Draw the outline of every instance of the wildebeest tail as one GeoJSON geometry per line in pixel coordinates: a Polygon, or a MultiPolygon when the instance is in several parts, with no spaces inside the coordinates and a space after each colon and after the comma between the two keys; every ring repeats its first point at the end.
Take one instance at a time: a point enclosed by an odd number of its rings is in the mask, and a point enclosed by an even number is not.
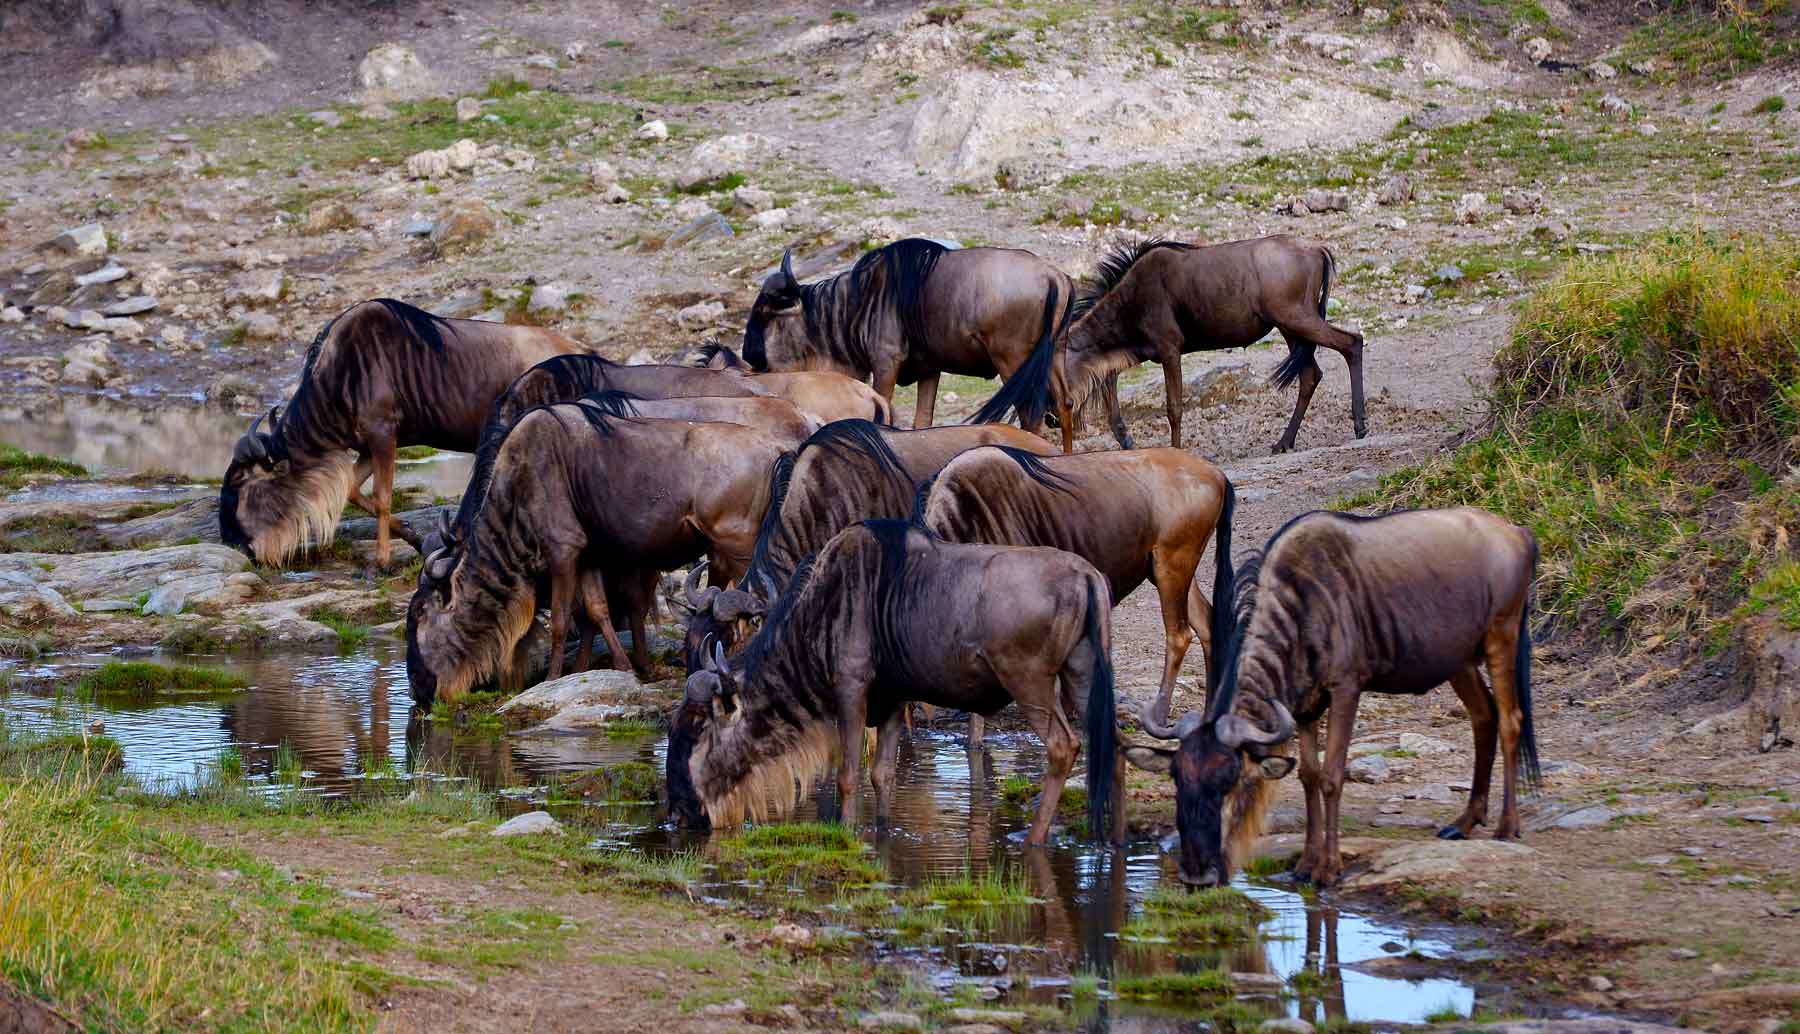
{"type": "Polygon", "coordinates": [[[1043,487],[1066,494],[1072,494],[1072,482],[1068,476],[1051,468],[1041,456],[1012,446],[994,446],[1021,468],[1022,472],[1033,482],[1043,487]]]}
{"type": "Polygon", "coordinates": [[[1022,426],[1032,428],[1041,426],[1050,408],[1056,345],[1067,319],[1067,309],[1061,322],[1057,318],[1059,287],[1052,282],[1047,293],[1040,340],[1026,360],[976,414],[969,419],[968,423],[994,423],[1004,421],[1009,412],[1017,412],[1022,426]]]}
{"type": "Polygon", "coordinates": [[[1088,578],[1086,622],[1084,640],[1094,657],[1085,718],[1088,744],[1087,784],[1090,832],[1095,842],[1105,842],[1111,831],[1110,816],[1117,743],[1114,675],[1110,661],[1108,636],[1103,623],[1109,613],[1110,598],[1101,591],[1098,575],[1088,578]]]}
{"type": "Polygon", "coordinates": [[[1321,248],[1322,256],[1322,284],[1318,302],[1318,314],[1321,319],[1326,319],[1329,297],[1335,265],[1335,257],[1328,248],[1321,248]]]}
{"type": "Polygon", "coordinates": [[[1527,786],[1535,789],[1540,785],[1541,773],[1534,729],[1531,687],[1531,656],[1532,648],[1530,626],[1531,598],[1535,588],[1535,573],[1540,551],[1534,536],[1531,540],[1531,573],[1521,610],[1515,657],[1516,694],[1521,713],[1520,757],[1524,780],[1527,786]]]}
{"type": "Polygon", "coordinates": [[[1289,353],[1279,365],[1271,376],[1270,381],[1275,387],[1284,389],[1293,384],[1306,369],[1316,364],[1315,355],[1316,347],[1313,343],[1304,341],[1294,341],[1289,343],[1289,353]]]}
{"type": "Polygon", "coordinates": [[[785,450],[778,457],[771,468],[768,504],[759,527],[751,559],[738,586],[745,591],[760,591],[761,579],[765,575],[780,588],[782,583],[771,569],[770,552],[774,536],[782,533],[780,511],[790,485],[797,456],[795,451],[785,450]]]}
{"type": "Polygon", "coordinates": [[[1209,647],[1206,658],[1209,692],[1220,684],[1226,654],[1236,627],[1235,573],[1231,555],[1232,524],[1235,507],[1235,489],[1227,478],[1220,518],[1215,529],[1215,577],[1209,647]]]}

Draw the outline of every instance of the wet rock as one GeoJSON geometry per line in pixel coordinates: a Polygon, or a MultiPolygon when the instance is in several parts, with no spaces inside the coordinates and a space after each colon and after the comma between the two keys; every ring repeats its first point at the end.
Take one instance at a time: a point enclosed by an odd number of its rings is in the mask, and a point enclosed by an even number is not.
{"type": "Polygon", "coordinates": [[[1277,1018],[1263,1021],[1257,1028],[1258,1034],[1313,1034],[1314,1026],[1305,1020],[1294,1018],[1277,1018]]]}
{"type": "Polygon", "coordinates": [[[481,116],[482,110],[480,101],[472,97],[462,97],[457,100],[455,108],[456,118],[459,123],[472,122],[481,116]]]}
{"type": "Polygon", "coordinates": [[[1026,1014],[1018,1011],[971,1008],[953,1008],[950,1013],[952,1019],[962,1024],[989,1024],[1009,1028],[1018,1028],[1025,1025],[1028,1018],[1026,1014]]]}
{"type": "Polygon", "coordinates": [[[1413,183],[1409,176],[1400,174],[1391,177],[1383,184],[1377,194],[1377,203],[1381,205],[1392,205],[1405,203],[1413,197],[1413,183]]]}
{"type": "Polygon", "coordinates": [[[107,253],[109,246],[108,234],[100,223],[92,223],[65,230],[56,236],[51,242],[54,247],[68,254],[83,256],[101,256],[107,253]]]}
{"type": "Polygon", "coordinates": [[[1591,79],[1598,81],[1608,81],[1617,77],[1617,70],[1610,64],[1604,61],[1596,61],[1587,66],[1587,73],[1591,79]]]}
{"type": "Polygon", "coordinates": [[[1309,189],[1301,196],[1306,208],[1313,213],[1347,211],[1350,207],[1350,198],[1347,192],[1321,189],[1309,189]]]}
{"type": "Polygon", "coordinates": [[[1453,744],[1443,740],[1415,733],[1402,733],[1397,740],[1400,749],[1419,755],[1436,755],[1456,752],[1458,748],[1453,744]]]}
{"type": "Polygon", "coordinates": [[[1391,767],[1386,759],[1378,754],[1360,757],[1348,763],[1345,774],[1351,781],[1369,784],[1377,784],[1387,782],[1391,777],[1391,767]]]}
{"type": "Polygon", "coordinates": [[[1439,881],[1454,880],[1468,875],[1510,870],[1525,863],[1538,852],[1518,842],[1487,840],[1443,841],[1431,839],[1383,845],[1366,855],[1368,868],[1345,882],[1346,889],[1364,890],[1412,881],[1429,884],[1439,881]]]}
{"type": "Polygon", "coordinates": [[[212,380],[205,388],[205,396],[207,400],[226,407],[237,408],[254,407],[260,398],[260,391],[253,382],[238,374],[226,373],[212,380]]]}
{"type": "Polygon", "coordinates": [[[596,159],[589,162],[584,166],[584,170],[588,177],[591,185],[596,189],[603,191],[619,182],[619,174],[613,165],[605,160],[596,159]]]}
{"type": "Polygon", "coordinates": [[[496,837],[504,837],[524,835],[540,835],[560,832],[563,825],[547,812],[541,811],[533,811],[516,816],[497,826],[489,835],[496,837]]]}
{"type": "Polygon", "coordinates": [[[865,1014],[859,1021],[859,1028],[869,1030],[910,1031],[922,1031],[926,1029],[921,1017],[910,1013],[895,1011],[878,1011],[865,1014]]]}
{"type": "Polygon", "coordinates": [[[155,310],[158,305],[158,299],[150,295],[139,295],[129,297],[104,307],[101,311],[106,317],[126,317],[138,315],[155,310]]]}
{"type": "Polygon", "coordinates": [[[1453,220],[1458,223],[1473,224],[1484,221],[1489,216],[1489,205],[1485,193],[1471,192],[1462,195],[1452,206],[1453,220]]]}
{"type": "Polygon", "coordinates": [[[287,285],[285,275],[280,270],[262,270],[243,274],[233,279],[225,294],[226,305],[240,305],[251,308],[264,307],[278,303],[286,295],[287,285]]]}
{"type": "Polygon", "coordinates": [[[541,683],[508,700],[497,709],[497,713],[519,712],[529,714],[549,715],[573,707],[626,702],[638,703],[647,696],[643,685],[630,671],[594,670],[565,676],[554,681],[541,683]]]}
{"type": "Polygon", "coordinates": [[[717,300],[707,300],[682,308],[674,316],[675,321],[682,329],[690,331],[701,329],[721,319],[725,313],[725,306],[717,300]]]}
{"type": "Polygon", "coordinates": [[[426,67],[411,48],[395,43],[381,43],[370,49],[359,64],[358,77],[365,101],[384,102],[416,100],[434,95],[439,89],[437,77],[426,67]]]}
{"type": "Polygon", "coordinates": [[[722,216],[716,212],[711,211],[694,219],[670,235],[665,241],[665,247],[673,249],[708,240],[728,238],[735,236],[734,232],[722,216]]]}
{"type": "Polygon", "coordinates": [[[310,236],[334,231],[355,229],[359,225],[356,216],[349,206],[340,201],[326,200],[314,204],[308,209],[302,231],[310,236]]]}
{"type": "Polygon", "coordinates": [[[1553,48],[1548,40],[1540,36],[1535,36],[1523,41],[1522,49],[1529,60],[1535,63],[1540,63],[1548,59],[1553,52],[1553,48]]]}
{"type": "Polygon", "coordinates": [[[74,284],[83,287],[100,284],[110,283],[122,280],[130,276],[129,270],[118,264],[110,262],[100,268],[89,272],[78,275],[74,278],[74,284]]]}
{"type": "Polygon", "coordinates": [[[658,141],[666,141],[669,136],[669,131],[665,121],[657,119],[645,123],[637,130],[636,137],[658,141]]]}
{"type": "Polygon", "coordinates": [[[220,577],[248,570],[251,561],[236,550],[213,544],[192,544],[144,550],[53,555],[24,553],[0,555],[0,576],[22,576],[34,583],[76,599],[132,597],[184,579],[210,575],[220,577]]]}
{"type": "Polygon", "coordinates": [[[65,350],[63,357],[65,361],[62,371],[62,382],[102,388],[119,375],[119,366],[103,338],[89,338],[65,350]]]}
{"type": "Polygon", "coordinates": [[[1234,990],[1256,992],[1279,991],[1286,982],[1276,974],[1241,971],[1235,971],[1228,974],[1234,990]]]}
{"type": "Polygon", "coordinates": [[[438,254],[465,253],[475,251],[499,228],[498,216],[483,200],[472,198],[465,198],[454,203],[448,213],[433,226],[429,240],[438,254]]]}
{"type": "Polygon", "coordinates": [[[559,313],[568,308],[570,296],[573,292],[568,284],[555,282],[536,285],[532,290],[526,306],[530,312],[542,314],[559,313]]]}

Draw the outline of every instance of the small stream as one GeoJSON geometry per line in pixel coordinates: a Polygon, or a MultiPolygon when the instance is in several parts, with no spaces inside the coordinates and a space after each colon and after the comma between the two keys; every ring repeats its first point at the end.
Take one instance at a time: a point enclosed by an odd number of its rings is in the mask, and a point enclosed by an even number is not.
{"type": "MultiPolygon", "coordinates": [[[[1530,1009],[1500,989],[1473,987],[1431,960],[1479,958],[1469,933],[1372,917],[1300,895],[1283,883],[1239,880],[1237,884],[1271,913],[1248,943],[1210,949],[1123,940],[1118,934],[1154,888],[1174,881],[1174,862],[1153,839],[1106,850],[1060,835],[1044,850],[1023,847],[1028,807],[1002,801],[999,783],[1014,774],[1036,781],[1042,770],[1042,749],[1027,732],[991,732],[979,751],[969,752],[961,722],[943,722],[938,730],[920,729],[903,751],[891,829],[860,832],[893,887],[917,886],[935,876],[997,872],[1023,884],[1035,902],[945,923],[921,939],[843,920],[877,955],[907,964],[946,994],[975,995],[1000,1005],[1028,1002],[1074,1008],[1089,1030],[1210,1030],[1199,1010],[1107,995],[1071,1003],[1072,978],[1214,970],[1265,975],[1266,988],[1247,983],[1237,1001],[1264,1014],[1406,1023],[1451,1009],[1467,1017],[1479,1004],[1530,1009]],[[1313,971],[1288,994],[1277,994],[1303,969],[1313,971]]],[[[126,772],[147,787],[172,791],[193,785],[231,751],[253,785],[332,798],[406,791],[413,777],[466,779],[495,794],[502,815],[536,807],[560,779],[629,761],[663,767],[661,739],[471,735],[413,716],[400,645],[380,641],[347,656],[276,654],[208,658],[249,678],[252,688],[221,700],[130,709],[95,706],[55,692],[107,656],[66,656],[9,664],[0,717],[14,731],[65,731],[97,717],[124,749],[126,772]]],[[[573,805],[551,809],[595,832],[596,849],[630,848],[652,857],[708,847],[705,836],[667,829],[658,806],[573,805]]],[[[794,888],[751,885],[709,862],[695,892],[754,910],[805,905],[794,888]]],[[[797,820],[832,812],[835,789],[823,786],[800,806],[797,820]]],[[[866,779],[862,815],[874,813],[866,779]]]]}

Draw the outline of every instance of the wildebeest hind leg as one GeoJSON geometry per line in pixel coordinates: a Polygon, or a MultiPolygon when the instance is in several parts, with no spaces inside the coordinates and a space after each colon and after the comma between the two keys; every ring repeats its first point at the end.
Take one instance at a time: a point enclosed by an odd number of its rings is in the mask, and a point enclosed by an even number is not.
{"type": "MultiPolygon", "coordinates": [[[[1062,712],[1053,676],[1033,677],[1030,685],[1006,685],[1013,700],[1021,702],[1021,709],[1046,747],[1046,769],[1039,808],[1026,840],[1028,845],[1044,845],[1067,780],[1079,751],[1080,743],[1062,712]],[[1047,704],[1026,707],[1022,701],[1041,700],[1047,704]]],[[[1090,763],[1106,763],[1090,759],[1090,763]]]]}
{"type": "Polygon", "coordinates": [[[1487,665],[1498,721],[1499,745],[1504,761],[1503,800],[1500,820],[1494,831],[1495,839],[1516,839],[1522,834],[1517,804],[1523,714],[1519,698],[1515,660],[1519,620],[1516,614],[1502,619],[1490,632],[1486,643],[1487,665]]]}
{"type": "Polygon", "coordinates": [[[932,426],[935,414],[935,402],[941,374],[934,372],[922,376],[918,379],[914,422],[913,427],[918,429],[932,426]]]}
{"type": "Polygon", "coordinates": [[[1193,637],[1193,632],[1188,623],[1188,596],[1198,559],[1187,549],[1156,547],[1152,552],[1152,580],[1157,588],[1165,631],[1165,665],[1154,708],[1154,714],[1158,722],[1167,722],[1177,675],[1193,637]]]}
{"type": "Polygon", "coordinates": [[[1334,690],[1331,696],[1324,776],[1322,790],[1325,811],[1323,852],[1313,870],[1313,883],[1329,887],[1337,882],[1343,870],[1339,844],[1341,792],[1345,778],[1348,752],[1360,695],[1360,688],[1334,690]]]}
{"type": "Polygon", "coordinates": [[[1470,835],[1474,826],[1485,824],[1498,726],[1494,699],[1473,666],[1452,677],[1451,685],[1467,712],[1472,725],[1475,753],[1474,769],[1469,799],[1463,814],[1438,832],[1438,837],[1446,839],[1461,839],[1470,835]]]}
{"type": "Polygon", "coordinates": [[[371,436],[369,444],[372,469],[376,524],[376,562],[378,567],[385,570],[391,562],[390,523],[395,523],[391,514],[392,494],[396,469],[396,441],[392,434],[382,433],[371,436]]]}
{"type": "MultiPolygon", "coordinates": [[[[841,759],[838,777],[839,821],[846,826],[854,826],[860,787],[862,752],[867,710],[865,695],[853,692],[840,694],[840,699],[846,702],[839,714],[841,759]]],[[[880,760],[879,749],[884,745],[879,737],[876,762],[880,760]]],[[[889,722],[897,722],[897,717],[890,717],[889,722]]]]}
{"type": "MultiPolygon", "coordinates": [[[[1311,401],[1315,390],[1322,378],[1322,372],[1314,359],[1300,373],[1298,381],[1298,390],[1295,406],[1288,425],[1273,449],[1274,453],[1285,453],[1293,448],[1297,434],[1311,401]]],[[[1293,342],[1290,338],[1290,350],[1293,346],[1293,342]]]]}

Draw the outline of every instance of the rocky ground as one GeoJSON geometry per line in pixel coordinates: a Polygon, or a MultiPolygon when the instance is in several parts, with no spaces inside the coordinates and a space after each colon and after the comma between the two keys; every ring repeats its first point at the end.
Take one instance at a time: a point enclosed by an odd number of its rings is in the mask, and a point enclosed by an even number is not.
{"type": "MultiPolygon", "coordinates": [[[[295,3],[203,61],[108,64],[27,23],[0,51],[0,371],[0,429],[55,425],[69,407],[107,398],[145,415],[140,434],[230,447],[220,412],[257,412],[292,389],[306,344],[332,314],[362,297],[399,296],[448,315],[549,323],[619,360],[671,355],[709,337],[735,344],[759,279],[789,247],[804,277],[844,266],[865,246],[912,234],[1033,249],[1078,275],[1116,238],[1155,235],[1207,241],[1287,231],[1328,241],[1340,260],[1332,318],[1367,335],[1370,437],[1351,439],[1344,377],[1331,361],[1294,454],[1268,457],[1292,399],[1263,385],[1276,350],[1188,357],[1187,446],[1225,466],[1240,489],[1239,541],[1256,543],[1293,514],[1373,486],[1381,472],[1427,456],[1484,418],[1480,392],[1516,300],[1560,261],[1673,229],[1762,230],[1800,223],[1800,72],[1780,60],[1730,76],[1692,74],[1605,11],[1533,4],[1174,7],[1118,3],[920,5],[491,3],[359,11],[295,3]]],[[[1425,834],[1456,808],[1468,752],[1453,698],[1364,705],[1358,781],[1347,804],[1362,854],[1389,837],[1432,857],[1365,865],[1351,891],[1411,872],[1410,902],[1530,937],[1553,963],[1518,975],[1592,1003],[1773,1032],[1800,1000],[1800,817],[1793,751],[1754,752],[1733,715],[1731,659],[1691,661],[1686,643],[1564,656],[1550,643],[1539,673],[1540,736],[1555,767],[1522,849],[1449,855],[1425,834]]],[[[217,545],[209,490],[182,489],[192,478],[0,501],[12,553],[0,559],[0,612],[52,645],[311,642],[335,635],[321,615],[392,621],[410,590],[410,570],[363,575],[359,547],[345,544],[300,578],[259,569],[217,545]]],[[[1141,591],[1121,606],[1115,652],[1127,686],[1154,683],[1162,644],[1154,597],[1141,591]]],[[[1129,374],[1124,395],[1139,444],[1166,444],[1158,377],[1129,374]]],[[[968,414],[992,386],[954,378],[940,395],[940,421],[968,414]]],[[[1140,781],[1144,823],[1167,822],[1167,799],[1140,781]]]]}

